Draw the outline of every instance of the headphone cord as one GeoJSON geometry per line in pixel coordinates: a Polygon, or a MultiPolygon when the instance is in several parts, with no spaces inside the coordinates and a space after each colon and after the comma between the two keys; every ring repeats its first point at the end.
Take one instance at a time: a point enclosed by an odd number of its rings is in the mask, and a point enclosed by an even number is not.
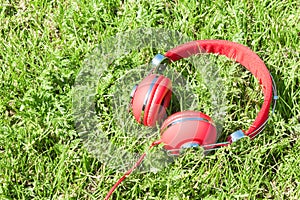
{"type": "MultiPolygon", "coordinates": [[[[105,200],[108,200],[111,196],[112,194],[121,182],[127,178],[141,163],[144,159],[147,153],[145,152],[144,152],[133,166],[126,172],[124,174],[115,184],[110,190],[107,194],[105,198],[105,200]]],[[[155,146],[160,144],[162,142],[159,140],[154,142],[153,142],[149,148],[149,150],[153,148],[155,146]]]]}

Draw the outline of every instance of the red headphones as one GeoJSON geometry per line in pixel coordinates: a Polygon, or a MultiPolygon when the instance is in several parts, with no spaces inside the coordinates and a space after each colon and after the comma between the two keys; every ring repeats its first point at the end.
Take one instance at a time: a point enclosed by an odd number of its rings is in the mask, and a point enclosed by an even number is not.
{"type": "MultiPolygon", "coordinates": [[[[245,131],[239,130],[233,133],[228,137],[226,142],[216,143],[217,137],[217,130],[211,118],[207,115],[198,111],[184,111],[173,114],[163,121],[160,130],[161,138],[152,144],[150,148],[158,144],[163,143],[165,149],[173,155],[178,155],[181,149],[196,147],[200,146],[207,150],[213,149],[222,146],[226,146],[246,136],[253,138],[264,129],[269,117],[269,111],[273,100],[273,113],[275,108],[277,98],[276,86],[272,77],[264,63],[257,54],[252,51],[247,47],[237,43],[223,40],[199,40],[186,43],[170,50],[164,55],[157,54],[152,61],[154,68],[152,72],[161,65],[165,65],[170,61],[176,61],[180,59],[185,58],[201,53],[210,53],[222,55],[234,60],[242,65],[252,73],[258,80],[262,88],[264,99],[261,109],[251,126],[245,131]]],[[[170,102],[172,94],[172,83],[170,79],[162,75],[151,73],[132,89],[130,105],[133,114],[138,123],[144,124],[146,126],[154,126],[157,122],[161,122],[166,114],[166,110],[170,102]]],[[[141,162],[146,154],[143,154],[136,164],[117,182],[104,199],[108,199],[114,190],[141,162]]]]}

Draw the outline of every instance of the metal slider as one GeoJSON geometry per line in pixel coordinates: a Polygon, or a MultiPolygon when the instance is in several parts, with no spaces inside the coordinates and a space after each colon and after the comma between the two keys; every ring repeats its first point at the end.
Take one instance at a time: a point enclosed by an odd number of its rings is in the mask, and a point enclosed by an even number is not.
{"type": "Polygon", "coordinates": [[[165,69],[167,65],[167,63],[171,62],[170,61],[169,58],[168,58],[161,54],[156,54],[158,55],[155,55],[151,62],[152,70],[151,68],[150,74],[157,70],[161,71],[165,70],[165,69]]]}
{"type": "Polygon", "coordinates": [[[243,138],[247,137],[242,130],[238,130],[234,132],[227,138],[227,142],[228,141],[231,143],[235,142],[243,138]]]}
{"type": "Polygon", "coordinates": [[[226,146],[230,144],[229,142],[223,142],[211,144],[201,145],[197,144],[199,143],[189,142],[191,143],[187,143],[181,146],[181,148],[177,149],[166,150],[168,156],[177,156],[183,153],[184,153],[185,150],[191,148],[195,149],[199,149],[203,150],[200,152],[206,153],[220,149],[220,147],[226,146]]]}
{"type": "Polygon", "coordinates": [[[279,98],[279,97],[277,93],[277,89],[276,84],[272,75],[270,74],[272,80],[272,84],[273,98],[273,103],[272,114],[274,114],[276,106],[276,102],[279,98]]]}
{"type": "Polygon", "coordinates": [[[155,55],[151,62],[151,65],[154,67],[160,66],[159,65],[164,63],[169,62],[169,59],[163,55],[162,54],[158,54],[156,55],[155,55]]]}
{"type": "Polygon", "coordinates": [[[190,142],[192,143],[186,143],[180,147],[182,148],[180,149],[194,148],[196,148],[200,146],[198,143],[190,142]]]}

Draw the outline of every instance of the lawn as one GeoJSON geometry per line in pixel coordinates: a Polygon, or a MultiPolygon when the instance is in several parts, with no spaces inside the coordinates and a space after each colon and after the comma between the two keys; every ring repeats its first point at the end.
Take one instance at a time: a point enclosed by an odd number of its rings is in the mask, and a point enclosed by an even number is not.
{"type": "MultiPolygon", "coordinates": [[[[101,158],[101,147],[87,148],[86,141],[77,128],[74,101],[74,87],[87,61],[99,46],[121,34],[143,28],[174,30],[193,40],[206,39],[220,39],[234,41],[250,47],[264,60],[276,83],[279,97],[276,109],[264,131],[252,141],[245,140],[202,157],[200,152],[194,151],[181,156],[158,171],[152,172],[139,170],[127,178],[114,193],[112,199],[300,199],[300,193],[300,8],[300,2],[287,0],[245,1],[175,1],[163,0],[143,1],[47,0],[15,1],[1,0],[0,5],[0,190],[0,199],[103,199],[108,191],[121,176],[126,165],[113,169],[110,163],[101,158]]],[[[121,115],[118,106],[113,106],[111,97],[118,92],[118,82],[126,74],[149,62],[156,52],[165,53],[160,49],[143,48],[113,59],[104,74],[98,78],[96,94],[94,99],[97,118],[96,124],[115,145],[128,151],[140,153],[159,137],[157,131],[153,134],[145,128],[136,128],[141,130],[139,140],[120,129],[117,114],[121,115]]],[[[226,99],[226,114],[224,118],[222,135],[226,136],[238,129],[246,129],[254,119],[263,101],[261,90],[255,78],[241,66],[225,58],[212,55],[208,57],[218,68],[226,99]]],[[[180,65],[187,66],[183,72],[185,78],[191,81],[192,89],[199,98],[197,110],[212,114],[209,89],[202,77],[188,72],[193,66],[185,60],[172,65],[173,69],[181,69],[180,65]]],[[[153,149],[153,153],[160,151],[159,147],[153,149]]],[[[130,95],[125,92],[122,97],[130,95]]]]}

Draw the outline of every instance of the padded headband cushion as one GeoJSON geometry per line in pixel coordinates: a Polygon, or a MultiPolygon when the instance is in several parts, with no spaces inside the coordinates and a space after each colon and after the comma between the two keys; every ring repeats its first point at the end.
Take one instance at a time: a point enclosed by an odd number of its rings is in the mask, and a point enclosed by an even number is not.
{"type": "MultiPolygon", "coordinates": [[[[255,120],[248,130],[244,133],[247,135],[258,129],[268,118],[269,111],[272,99],[272,80],[269,72],[263,61],[259,57],[257,54],[252,51],[247,47],[240,44],[228,41],[222,40],[200,40],[196,41],[193,41],[179,46],[175,48],[168,51],[165,56],[174,61],[194,55],[201,53],[211,53],[223,55],[229,58],[234,60],[242,65],[247,69],[258,79],[259,83],[262,87],[262,89],[264,96],[264,101],[262,106],[255,120]]],[[[252,138],[255,134],[251,136],[252,138]]]]}

